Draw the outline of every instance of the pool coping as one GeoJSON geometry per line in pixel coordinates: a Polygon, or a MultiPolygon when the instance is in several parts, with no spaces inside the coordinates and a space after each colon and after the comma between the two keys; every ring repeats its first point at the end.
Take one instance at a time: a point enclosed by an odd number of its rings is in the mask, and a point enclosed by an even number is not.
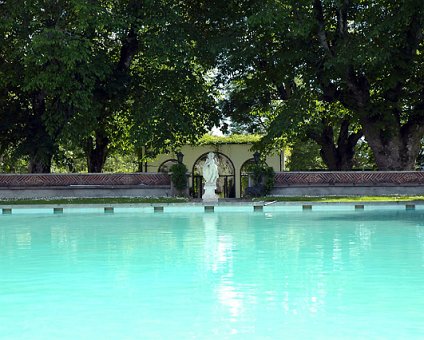
{"type": "Polygon", "coordinates": [[[397,210],[424,210],[424,201],[379,201],[375,202],[371,201],[365,202],[318,202],[306,201],[286,202],[277,201],[269,202],[262,201],[254,202],[248,202],[244,201],[234,202],[223,201],[210,203],[204,202],[165,203],[111,203],[75,204],[24,204],[20,205],[16,204],[0,204],[0,215],[25,215],[30,214],[57,215],[72,213],[79,213],[84,214],[95,213],[99,214],[130,213],[191,213],[236,212],[250,213],[249,212],[262,213],[304,211],[304,212],[317,211],[323,211],[332,209],[342,211],[358,211],[393,208],[397,210]]]}
{"type": "Polygon", "coordinates": [[[237,207],[242,206],[275,206],[312,205],[322,206],[323,205],[405,205],[411,204],[418,205],[424,205],[424,201],[420,200],[402,201],[352,201],[328,202],[310,201],[307,200],[303,201],[238,201],[232,202],[228,201],[208,202],[169,202],[135,203],[61,203],[25,204],[14,204],[0,203],[0,209],[12,207],[17,208],[35,208],[68,207],[109,207],[113,206],[126,207],[145,207],[164,206],[181,207],[204,206],[233,206],[237,207]]]}

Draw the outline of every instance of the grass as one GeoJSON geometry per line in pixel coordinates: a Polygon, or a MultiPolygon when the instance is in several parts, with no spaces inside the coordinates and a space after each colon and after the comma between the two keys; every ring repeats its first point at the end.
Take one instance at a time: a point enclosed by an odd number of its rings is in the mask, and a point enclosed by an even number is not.
{"type": "Polygon", "coordinates": [[[420,201],[424,201],[424,196],[336,196],[316,197],[303,196],[299,197],[264,197],[255,199],[255,200],[264,201],[290,202],[299,202],[297,201],[306,202],[326,202],[330,203],[343,202],[397,202],[420,201]]]}
{"type": "Polygon", "coordinates": [[[15,205],[22,205],[59,204],[122,204],[145,203],[185,203],[189,200],[185,198],[172,197],[154,198],[146,198],[142,197],[138,198],[120,197],[116,197],[114,198],[66,198],[44,199],[6,199],[0,200],[0,204],[15,205]]]}
{"type": "MultiPolygon", "coordinates": [[[[147,198],[142,198],[117,197],[113,198],[66,198],[44,199],[0,199],[0,205],[36,205],[53,204],[57,205],[70,204],[77,204],[81,205],[86,204],[132,204],[143,203],[147,204],[164,203],[185,203],[190,202],[190,199],[177,197],[147,198]]],[[[255,201],[264,201],[268,202],[272,201],[281,202],[322,202],[326,203],[349,202],[397,202],[420,201],[424,201],[424,196],[332,196],[320,197],[298,196],[296,197],[263,197],[252,199],[255,201]]],[[[249,199],[243,199],[243,201],[249,202],[249,199]]]]}

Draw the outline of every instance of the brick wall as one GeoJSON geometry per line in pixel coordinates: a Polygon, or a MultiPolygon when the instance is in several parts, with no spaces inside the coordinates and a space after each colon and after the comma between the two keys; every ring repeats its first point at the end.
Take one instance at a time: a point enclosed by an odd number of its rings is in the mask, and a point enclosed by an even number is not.
{"type": "Polygon", "coordinates": [[[282,172],[276,173],[275,180],[276,178],[275,187],[302,186],[375,186],[424,186],[424,172],[416,171],[395,172],[395,171],[380,172],[376,171],[365,171],[361,172],[282,172]]]}
{"type": "Polygon", "coordinates": [[[6,188],[11,187],[56,187],[79,186],[91,186],[89,185],[99,186],[103,185],[108,186],[123,186],[140,185],[153,186],[170,185],[170,176],[166,174],[156,173],[139,173],[117,174],[104,174],[101,173],[97,174],[0,174],[0,187],[6,188]]]}

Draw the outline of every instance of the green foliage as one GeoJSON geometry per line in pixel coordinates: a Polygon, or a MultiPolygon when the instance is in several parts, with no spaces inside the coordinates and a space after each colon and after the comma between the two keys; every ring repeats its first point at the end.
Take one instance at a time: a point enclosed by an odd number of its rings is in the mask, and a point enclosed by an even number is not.
{"type": "Polygon", "coordinates": [[[175,188],[180,192],[186,189],[188,184],[187,181],[187,174],[188,170],[186,166],[182,163],[175,163],[177,164],[173,164],[170,168],[171,176],[171,180],[175,188]]]}
{"type": "MultiPolygon", "coordinates": [[[[99,161],[96,168],[99,172],[108,157],[117,153],[127,154],[146,146],[152,156],[186,143],[194,143],[222,118],[222,112],[231,117],[240,132],[244,129],[265,135],[257,145],[266,151],[288,140],[308,138],[321,145],[322,156],[333,146],[345,154],[353,150],[363,130],[374,154],[375,161],[381,169],[412,169],[419,153],[419,144],[424,134],[423,94],[424,62],[424,2],[415,0],[398,1],[374,0],[365,5],[360,1],[224,1],[127,1],[103,0],[31,1],[0,1],[0,155],[13,144],[9,159],[28,160],[30,171],[49,171],[52,163],[57,165],[82,149],[90,159],[99,161]]],[[[63,166],[70,168],[80,167],[65,162],[63,166]]]]}
{"type": "Polygon", "coordinates": [[[418,156],[416,164],[416,168],[420,170],[424,170],[424,137],[421,141],[419,156],[418,156]]]}
{"type": "Polygon", "coordinates": [[[284,68],[280,70],[275,63],[283,63],[290,57],[289,52],[285,52],[287,58],[274,60],[272,56],[263,55],[251,56],[252,60],[243,54],[240,58],[247,64],[240,65],[238,60],[236,65],[228,65],[238,70],[238,76],[229,80],[228,87],[229,94],[222,105],[225,114],[231,117],[232,121],[250,131],[260,127],[264,136],[258,144],[259,148],[265,152],[281,145],[282,141],[297,139],[310,140],[318,144],[322,149],[323,160],[333,171],[351,167],[351,158],[342,157],[339,153],[346,153],[343,149],[349,144],[349,151],[353,152],[355,143],[362,135],[358,122],[349,110],[336,102],[327,102],[315,91],[311,88],[312,84],[307,84],[301,75],[292,74],[291,78],[286,78],[288,70],[284,68]],[[258,64],[257,58],[261,58],[262,63],[258,64]],[[271,63],[277,68],[267,65],[271,63]]]}
{"type": "Polygon", "coordinates": [[[24,156],[34,163],[46,163],[42,171],[49,171],[53,154],[61,154],[64,147],[68,153],[83,149],[91,160],[89,171],[96,160],[96,169],[100,170],[108,156],[119,150],[125,153],[136,147],[146,146],[152,154],[157,153],[186,142],[193,142],[219,121],[219,113],[216,108],[215,93],[207,74],[212,64],[208,62],[198,63],[198,57],[202,52],[196,45],[194,28],[186,23],[189,19],[185,4],[166,0],[151,2],[127,1],[119,2],[112,0],[96,1],[74,0],[49,2],[50,1],[1,1],[0,36],[0,150],[9,145],[15,145],[16,157],[24,156]]]}
{"type": "MultiPolygon", "coordinates": [[[[215,46],[222,51],[219,60],[220,79],[228,94],[224,111],[239,123],[251,123],[252,128],[264,124],[267,137],[264,142],[273,143],[276,136],[294,132],[297,138],[310,133],[309,129],[325,131],[319,128],[325,119],[324,127],[336,130],[347,118],[349,125],[349,136],[357,137],[360,127],[364,129],[365,137],[373,148],[376,161],[381,169],[408,169],[416,162],[418,142],[424,136],[424,120],[422,95],[424,88],[422,81],[424,74],[424,2],[415,0],[396,2],[385,0],[364,3],[360,1],[265,1],[253,0],[245,2],[233,1],[221,2],[203,3],[222,39],[215,46]]],[[[346,138],[346,133],[333,134],[334,145],[341,138],[352,144],[352,139],[346,138]]],[[[209,36],[214,31],[199,25],[199,30],[204,29],[209,36]]]]}
{"type": "Polygon", "coordinates": [[[134,154],[115,151],[108,157],[106,161],[104,166],[103,171],[111,173],[114,172],[124,173],[135,172],[138,170],[138,164],[137,159],[134,154]]]}
{"type": "Polygon", "coordinates": [[[235,134],[220,136],[216,136],[209,134],[205,134],[194,144],[199,145],[210,145],[233,144],[241,144],[250,143],[254,144],[260,141],[261,137],[260,135],[250,134],[235,134]]]}
{"type": "Polygon", "coordinates": [[[2,79],[0,86],[0,96],[8,104],[0,107],[1,115],[0,146],[11,142],[19,147],[15,150],[18,155],[27,156],[32,163],[43,163],[43,170],[49,171],[52,156],[57,152],[60,138],[79,141],[96,122],[96,111],[93,104],[93,92],[97,83],[104,79],[111,70],[99,61],[104,60],[101,50],[112,50],[105,39],[118,29],[112,23],[110,12],[105,10],[110,7],[113,1],[89,2],[78,0],[51,2],[38,1],[29,3],[18,0],[2,4],[2,20],[0,26],[2,40],[0,46],[0,72],[2,79]]]}
{"type": "Polygon", "coordinates": [[[365,140],[360,140],[358,144],[356,146],[356,150],[353,165],[353,169],[356,170],[377,170],[377,166],[375,162],[374,156],[371,149],[368,144],[365,140]]]}
{"type": "Polygon", "coordinates": [[[84,153],[82,149],[67,147],[66,143],[60,144],[57,153],[53,157],[52,167],[51,169],[53,173],[76,173],[87,172],[87,164],[84,153]]]}
{"type": "MultiPolygon", "coordinates": [[[[324,170],[328,170],[328,168],[320,155],[320,146],[310,140],[298,140],[292,143],[290,151],[288,155],[287,168],[290,171],[301,171],[324,170]]],[[[376,166],[372,152],[368,144],[364,140],[360,140],[355,149],[355,154],[353,160],[353,165],[352,170],[376,170],[376,166]]]]}
{"type": "Polygon", "coordinates": [[[14,153],[12,148],[9,148],[3,151],[3,152],[0,156],[0,172],[7,173],[24,173],[28,172],[28,160],[22,157],[16,157],[16,153],[14,153]]]}
{"type": "Polygon", "coordinates": [[[275,183],[275,173],[273,168],[269,166],[265,166],[263,170],[263,174],[264,182],[263,181],[264,187],[264,191],[265,195],[268,195],[274,187],[275,183]]]}
{"type": "Polygon", "coordinates": [[[214,67],[213,60],[206,58],[198,58],[206,51],[197,44],[198,35],[194,26],[189,23],[192,18],[185,2],[164,1],[150,3],[150,16],[144,29],[139,32],[139,46],[140,52],[135,57],[130,74],[131,78],[128,102],[128,108],[131,113],[131,138],[137,147],[145,146],[151,155],[170,150],[187,143],[193,143],[215,125],[219,123],[220,113],[217,109],[216,99],[219,94],[217,90],[213,85],[213,79],[210,75],[210,69],[214,67]]]}
{"type": "Polygon", "coordinates": [[[247,192],[248,196],[255,196],[268,195],[274,187],[275,181],[275,173],[272,167],[268,166],[264,163],[260,162],[259,164],[253,164],[249,165],[248,170],[251,174],[254,186],[252,188],[248,188],[247,192]]]}
{"type": "Polygon", "coordinates": [[[361,202],[365,203],[370,202],[397,202],[420,201],[424,201],[424,196],[405,196],[397,195],[395,196],[327,196],[329,197],[321,196],[296,196],[290,197],[286,196],[282,197],[278,197],[274,196],[270,197],[261,197],[254,200],[280,202],[319,202],[332,203],[355,202],[359,203],[361,202]]]}
{"type": "Polygon", "coordinates": [[[311,141],[305,141],[299,140],[294,142],[291,149],[290,154],[288,158],[287,165],[288,170],[293,171],[302,171],[317,170],[321,170],[326,168],[325,164],[324,164],[320,155],[320,147],[315,143],[311,141]]]}

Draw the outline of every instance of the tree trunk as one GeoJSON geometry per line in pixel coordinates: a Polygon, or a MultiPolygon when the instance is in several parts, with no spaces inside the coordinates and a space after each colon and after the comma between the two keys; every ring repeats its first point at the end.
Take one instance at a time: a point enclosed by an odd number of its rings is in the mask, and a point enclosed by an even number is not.
{"type": "Polygon", "coordinates": [[[33,113],[28,123],[28,137],[27,144],[29,160],[28,169],[29,173],[51,173],[51,164],[55,149],[55,144],[53,139],[47,131],[42,119],[45,112],[45,95],[40,91],[33,95],[32,105],[33,107],[33,113]]]}
{"type": "MultiPolygon", "coordinates": [[[[32,139],[30,136],[30,140],[28,144],[29,149],[29,158],[28,171],[31,173],[51,173],[51,168],[52,160],[55,150],[55,146],[53,141],[50,135],[46,132],[44,126],[40,123],[37,130],[36,135],[32,139]]],[[[34,126],[32,127],[31,135],[34,131],[34,126]]]]}
{"type": "Polygon", "coordinates": [[[143,159],[143,149],[141,147],[137,147],[136,149],[137,163],[137,172],[144,172],[143,165],[144,167],[145,161],[143,159]]]}
{"type": "Polygon", "coordinates": [[[101,173],[109,152],[108,148],[110,141],[104,128],[109,118],[117,112],[119,107],[127,96],[129,76],[129,71],[131,63],[137,52],[139,47],[135,28],[131,27],[127,35],[123,40],[120,52],[119,60],[115,67],[111,76],[103,81],[99,81],[94,92],[95,99],[101,106],[101,114],[97,116],[98,125],[95,131],[95,137],[89,137],[86,146],[86,151],[88,172],[93,173],[101,173]]]}
{"type": "Polygon", "coordinates": [[[326,28],[330,26],[326,20],[335,16],[324,12],[322,0],[314,0],[313,5],[317,31],[315,39],[324,53],[320,63],[318,63],[317,74],[323,90],[323,99],[330,102],[339,101],[359,118],[366,139],[373,152],[378,169],[384,171],[393,170],[397,171],[406,170],[414,170],[420,147],[420,141],[424,134],[424,93],[420,87],[415,88],[411,87],[413,77],[411,71],[417,72],[410,66],[419,62],[420,48],[423,42],[423,28],[421,8],[417,8],[407,19],[406,25],[397,40],[399,44],[382,53],[390,53],[386,63],[390,65],[388,73],[384,71],[365,73],[366,65],[357,68],[353,58],[350,62],[345,58],[346,63],[343,72],[336,75],[333,68],[324,68],[325,63],[333,64],[334,59],[340,62],[340,56],[344,59],[346,55],[338,55],[339,51],[345,52],[351,38],[347,22],[350,15],[350,8],[349,1],[340,2],[337,9],[337,29],[331,33],[331,40],[326,28]],[[339,88],[331,81],[340,77],[341,81],[339,88]],[[407,112],[401,112],[406,108],[407,112]]]}
{"type": "Polygon", "coordinates": [[[311,138],[315,140],[321,147],[320,154],[329,171],[347,171],[352,170],[353,164],[353,160],[355,153],[355,147],[358,141],[363,136],[362,131],[351,133],[349,133],[349,128],[350,122],[347,120],[342,120],[337,143],[336,145],[334,141],[334,131],[333,127],[324,121],[323,128],[320,135],[311,135],[311,138]]]}
{"type": "Polygon", "coordinates": [[[329,126],[325,126],[321,133],[321,135],[314,140],[321,146],[320,153],[321,157],[326,165],[328,170],[335,171],[339,170],[338,165],[339,161],[336,147],[334,144],[334,133],[333,128],[329,126]]]}
{"type": "Polygon", "coordinates": [[[365,136],[373,152],[377,166],[379,171],[401,171],[414,170],[420,150],[420,141],[424,134],[424,126],[420,125],[416,125],[411,121],[401,127],[400,124],[385,124],[381,121],[372,121],[368,119],[363,119],[361,123],[363,127],[365,136]]]}
{"type": "Polygon", "coordinates": [[[87,164],[89,173],[98,173],[102,172],[108,153],[109,139],[101,132],[97,131],[95,135],[95,141],[90,137],[87,144],[87,164]]]}
{"type": "Polygon", "coordinates": [[[36,157],[32,157],[29,162],[28,169],[29,172],[32,173],[50,173],[51,171],[51,161],[46,162],[46,161],[41,160],[36,157]]]}
{"type": "MultiPolygon", "coordinates": [[[[397,102],[391,102],[387,100],[388,105],[384,112],[377,112],[382,109],[373,106],[365,92],[360,94],[358,89],[356,94],[352,91],[350,98],[351,102],[344,100],[343,103],[346,107],[356,112],[360,120],[364,135],[373,153],[377,166],[378,170],[383,171],[401,171],[414,170],[416,161],[420,150],[420,141],[424,134],[424,116],[422,113],[424,109],[424,104],[416,105],[414,112],[410,113],[408,121],[402,122],[400,109],[398,107],[397,102]]],[[[352,84],[350,88],[356,88],[352,84]]],[[[358,84],[357,88],[362,88],[358,84]]]]}

